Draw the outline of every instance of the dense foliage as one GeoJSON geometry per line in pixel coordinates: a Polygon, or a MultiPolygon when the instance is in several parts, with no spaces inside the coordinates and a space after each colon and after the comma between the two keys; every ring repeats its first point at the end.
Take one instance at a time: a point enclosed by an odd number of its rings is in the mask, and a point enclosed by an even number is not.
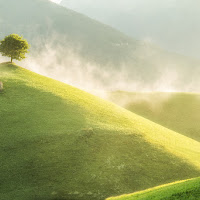
{"type": "Polygon", "coordinates": [[[0,52],[2,55],[3,56],[10,57],[12,63],[13,59],[19,60],[19,61],[25,58],[25,54],[28,53],[29,45],[27,41],[28,40],[22,39],[24,38],[16,34],[12,34],[7,36],[1,41],[0,42],[0,52]]]}

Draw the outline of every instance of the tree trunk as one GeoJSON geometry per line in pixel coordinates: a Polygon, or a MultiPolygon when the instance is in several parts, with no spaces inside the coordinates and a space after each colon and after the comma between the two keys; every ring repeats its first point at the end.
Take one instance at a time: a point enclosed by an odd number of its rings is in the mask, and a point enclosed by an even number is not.
{"type": "Polygon", "coordinates": [[[13,60],[11,56],[11,62],[12,64],[12,60],[13,60]]]}

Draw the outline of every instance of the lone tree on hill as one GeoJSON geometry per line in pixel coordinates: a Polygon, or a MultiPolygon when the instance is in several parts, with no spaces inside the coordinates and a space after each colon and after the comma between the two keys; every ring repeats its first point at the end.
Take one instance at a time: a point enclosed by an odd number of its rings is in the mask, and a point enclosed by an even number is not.
{"type": "Polygon", "coordinates": [[[25,54],[28,53],[28,48],[29,50],[30,46],[27,41],[28,40],[22,39],[24,38],[16,34],[12,34],[7,36],[1,41],[0,42],[0,52],[2,55],[3,56],[10,57],[11,59],[11,64],[13,60],[14,59],[19,60],[19,61],[25,58],[25,54]]]}

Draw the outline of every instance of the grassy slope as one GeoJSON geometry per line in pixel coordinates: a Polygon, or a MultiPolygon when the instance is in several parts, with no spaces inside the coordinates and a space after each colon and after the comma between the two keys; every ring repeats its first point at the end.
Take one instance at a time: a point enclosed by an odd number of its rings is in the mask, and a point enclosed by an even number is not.
{"type": "Polygon", "coordinates": [[[199,143],[151,122],[113,104],[70,86],[34,73],[19,67],[8,64],[0,64],[0,79],[4,84],[4,91],[0,95],[0,158],[1,162],[0,169],[1,190],[0,199],[5,200],[13,199],[18,200],[36,200],[77,199],[86,200],[103,199],[110,196],[133,192],[173,181],[195,177],[200,175],[200,147],[199,143]]]}
{"type": "Polygon", "coordinates": [[[110,100],[135,113],[168,128],[178,132],[194,139],[200,142],[200,114],[199,116],[200,110],[200,94],[184,93],[140,93],[118,92],[114,92],[109,94],[109,100],[110,100]]]}
{"type": "Polygon", "coordinates": [[[113,197],[106,199],[109,200],[181,200],[199,200],[200,198],[200,178],[197,178],[188,180],[184,181],[181,181],[174,183],[164,185],[150,189],[144,191],[138,192],[131,194],[127,195],[123,195],[119,197],[113,197]]]}

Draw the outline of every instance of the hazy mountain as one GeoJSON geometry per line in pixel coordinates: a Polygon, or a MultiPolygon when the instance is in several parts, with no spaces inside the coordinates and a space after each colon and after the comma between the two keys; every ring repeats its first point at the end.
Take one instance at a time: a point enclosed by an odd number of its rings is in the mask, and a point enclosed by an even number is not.
{"type": "Polygon", "coordinates": [[[100,23],[85,16],[46,0],[0,0],[0,16],[1,38],[10,33],[17,33],[24,36],[32,45],[30,57],[25,66],[37,72],[85,89],[115,89],[138,90],[167,90],[165,89],[184,91],[199,91],[200,82],[198,74],[200,62],[172,53],[167,52],[150,43],[147,43],[135,40],[108,26],[100,23]]]}
{"type": "Polygon", "coordinates": [[[200,32],[200,17],[199,12],[200,2],[197,0],[189,1],[191,0],[167,0],[163,1],[155,0],[108,0],[110,1],[102,0],[62,0],[62,5],[87,15],[112,26],[126,33],[139,39],[143,39],[150,40],[159,45],[167,49],[200,58],[200,42],[199,38],[200,32]]]}

